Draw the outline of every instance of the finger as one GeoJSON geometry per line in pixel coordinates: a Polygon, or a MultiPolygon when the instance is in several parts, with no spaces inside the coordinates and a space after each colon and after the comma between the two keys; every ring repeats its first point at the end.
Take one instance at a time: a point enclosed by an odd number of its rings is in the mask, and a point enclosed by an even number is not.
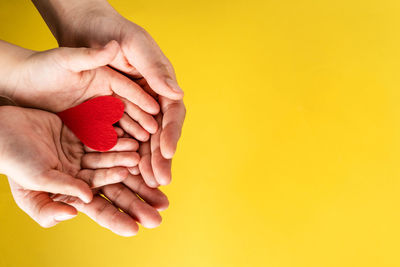
{"type": "Polygon", "coordinates": [[[120,127],[122,127],[124,131],[130,135],[138,140],[143,142],[148,140],[149,138],[149,133],[145,130],[137,123],[131,119],[125,112],[119,122],[120,127]]]}
{"type": "Polygon", "coordinates": [[[97,188],[108,184],[112,184],[121,182],[128,177],[129,173],[127,169],[122,167],[112,167],[114,168],[100,169],[93,170],[87,169],[81,170],[76,176],[81,179],[87,183],[91,188],[97,188]]]}
{"type": "Polygon", "coordinates": [[[143,129],[152,134],[153,134],[157,131],[158,125],[154,118],[149,114],[145,112],[136,105],[129,101],[128,101],[124,98],[119,97],[124,103],[125,107],[125,111],[129,116],[131,118],[139,123],[143,128],[143,129]]]}
{"type": "Polygon", "coordinates": [[[111,90],[116,94],[121,97],[122,97],[135,104],[139,107],[144,111],[151,114],[157,114],[160,110],[159,104],[156,101],[156,100],[147,93],[137,84],[128,78],[121,74],[109,68],[107,69],[109,76],[108,78],[110,83],[111,90]]]}
{"type": "MultiPolygon", "coordinates": [[[[155,178],[160,185],[166,185],[170,183],[171,179],[171,159],[166,159],[162,156],[160,148],[160,141],[161,129],[160,127],[156,134],[152,135],[150,143],[151,145],[151,164],[155,178]]],[[[157,116],[157,120],[160,121],[162,117],[160,114],[157,116]]]]}
{"type": "MultiPolygon", "coordinates": [[[[117,139],[117,143],[114,147],[107,151],[107,153],[110,152],[114,152],[133,151],[137,151],[139,147],[139,143],[135,140],[131,138],[119,138],[117,139]]],[[[96,152],[96,150],[94,150],[86,146],[84,146],[85,152],[96,152]]]]}
{"type": "Polygon", "coordinates": [[[162,125],[162,129],[160,139],[160,145],[161,153],[164,158],[171,159],[175,153],[177,146],[178,141],[180,137],[186,113],[186,110],[183,101],[173,101],[163,98],[161,100],[162,104],[163,114],[162,125]]]}
{"type": "Polygon", "coordinates": [[[149,84],[152,89],[158,94],[173,100],[178,100],[182,99],[184,95],[183,91],[176,81],[175,77],[171,78],[163,68],[157,69],[150,69],[143,74],[143,75],[149,84]]]}
{"type": "Polygon", "coordinates": [[[86,204],[75,198],[66,197],[60,196],[65,202],[79,210],[80,212],[84,213],[101,226],[108,229],[117,234],[123,236],[133,236],[137,234],[139,228],[135,220],[125,213],[121,212],[111,203],[109,201],[98,195],[95,195],[93,199],[90,203],[86,204]]]}
{"type": "Polygon", "coordinates": [[[118,127],[114,127],[114,129],[116,132],[118,137],[122,137],[124,135],[124,131],[120,128],[118,127]]]}
{"type": "Polygon", "coordinates": [[[18,206],[40,225],[46,228],[51,227],[57,224],[62,221],[74,218],[77,214],[77,210],[73,207],[69,205],[65,204],[61,202],[54,201],[50,198],[48,193],[44,192],[26,190],[21,187],[10,179],[9,180],[11,191],[16,202],[18,206]]]}
{"type": "Polygon", "coordinates": [[[77,216],[77,212],[75,208],[64,203],[54,201],[49,198],[48,194],[42,192],[43,195],[46,195],[46,200],[36,200],[32,199],[33,202],[36,202],[36,210],[34,210],[35,215],[30,216],[43,227],[48,228],[54,226],[60,222],[72,219],[77,216]]]}
{"type": "Polygon", "coordinates": [[[104,195],[114,203],[118,207],[135,219],[146,228],[153,228],[158,226],[161,222],[161,217],[157,210],[141,200],[141,199],[128,188],[124,185],[120,183],[116,184],[108,185],[102,188],[104,195]]]}
{"type": "Polygon", "coordinates": [[[49,202],[40,202],[37,207],[39,211],[38,210],[37,220],[42,227],[51,227],[63,221],[69,220],[77,216],[77,210],[73,207],[64,203],[51,200],[47,194],[46,198],[48,198],[49,202]]]}
{"type": "Polygon", "coordinates": [[[131,167],[127,168],[129,172],[133,175],[137,175],[140,174],[140,171],[138,166],[134,166],[136,167],[131,167]]]}
{"type": "Polygon", "coordinates": [[[158,99],[159,95],[151,89],[151,88],[144,77],[141,75],[139,75],[139,77],[134,76],[130,75],[128,76],[135,81],[139,86],[154,98],[157,99],[158,99]]]}
{"type": "Polygon", "coordinates": [[[115,69],[126,74],[132,75],[136,77],[137,76],[141,76],[139,72],[126,60],[125,56],[122,51],[122,48],[120,51],[114,59],[109,65],[113,67],[115,69]]]}
{"type": "Polygon", "coordinates": [[[41,175],[37,182],[33,187],[28,189],[39,191],[44,191],[56,194],[63,194],[78,197],[83,201],[87,203],[91,201],[93,197],[92,192],[87,184],[81,180],[71,176],[65,173],[55,170],[51,170],[41,175]]]}
{"type": "Polygon", "coordinates": [[[59,53],[58,63],[63,65],[65,68],[75,72],[81,72],[81,71],[94,69],[103,66],[105,66],[112,62],[120,50],[120,47],[117,41],[112,40],[102,48],[68,48],[64,47],[60,49],[54,51],[54,53],[59,53]]]}
{"type": "Polygon", "coordinates": [[[139,151],[141,158],[139,164],[139,169],[142,176],[147,185],[154,188],[159,186],[159,184],[155,178],[151,164],[151,157],[150,142],[140,143],[139,151]]]}
{"type": "Polygon", "coordinates": [[[134,152],[92,152],[85,154],[82,158],[81,163],[81,167],[85,169],[91,169],[108,168],[120,166],[121,167],[131,167],[136,166],[139,162],[140,158],[138,153],[134,152]]]}
{"type": "Polygon", "coordinates": [[[159,147],[153,151],[151,157],[151,164],[153,169],[154,175],[159,185],[168,185],[171,181],[171,170],[172,160],[170,159],[165,159],[161,154],[160,148],[159,147]]]}
{"type": "Polygon", "coordinates": [[[169,202],[167,196],[157,188],[152,188],[146,185],[143,179],[140,175],[129,175],[123,182],[128,188],[135,192],[147,203],[159,211],[164,210],[169,207],[169,202]]]}

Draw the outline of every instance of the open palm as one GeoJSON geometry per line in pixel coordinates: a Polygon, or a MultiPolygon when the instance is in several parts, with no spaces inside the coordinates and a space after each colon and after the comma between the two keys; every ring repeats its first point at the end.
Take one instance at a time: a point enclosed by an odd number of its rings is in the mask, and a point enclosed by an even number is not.
{"type": "MultiPolygon", "coordinates": [[[[100,200],[92,201],[92,189],[103,186],[121,182],[130,176],[125,167],[137,166],[139,159],[138,153],[130,151],[137,149],[138,145],[135,140],[126,138],[119,138],[117,145],[108,153],[84,152],[88,151],[69,129],[63,125],[60,119],[54,114],[39,110],[8,106],[1,106],[0,111],[0,120],[2,124],[0,131],[0,149],[2,153],[2,158],[0,162],[0,172],[8,176],[15,201],[30,216],[43,226],[51,226],[60,221],[76,214],[76,208],[54,200],[55,197],[67,196],[72,199],[79,200],[83,204],[89,202],[87,209],[90,213],[90,205],[96,205],[100,200]]],[[[158,220],[159,215],[155,209],[146,212],[158,220]]],[[[130,217],[130,225],[136,225],[135,221],[130,217]]],[[[119,210],[109,203],[111,208],[117,211],[119,210]]],[[[157,196],[164,195],[160,192],[156,192],[157,196]]]]}

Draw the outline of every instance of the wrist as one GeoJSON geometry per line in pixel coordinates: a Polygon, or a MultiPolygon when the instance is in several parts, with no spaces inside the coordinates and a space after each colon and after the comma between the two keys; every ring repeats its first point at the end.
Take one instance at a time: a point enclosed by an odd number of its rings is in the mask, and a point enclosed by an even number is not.
{"type": "Polygon", "coordinates": [[[89,45],[83,42],[86,32],[90,32],[90,23],[86,23],[94,19],[112,14],[117,13],[106,0],[67,0],[69,1],[61,0],[32,0],[33,4],[35,5],[59,44],[61,46],[82,46],[89,45]]]}
{"type": "Polygon", "coordinates": [[[35,51],[30,50],[8,43],[4,41],[0,40],[0,95],[13,99],[13,97],[20,81],[21,73],[23,68],[23,64],[35,51]]]}
{"type": "MultiPolygon", "coordinates": [[[[14,112],[17,107],[12,105],[4,104],[6,105],[0,105],[0,126],[1,124],[0,131],[0,174],[8,175],[8,174],[5,170],[4,165],[5,167],[9,164],[6,162],[8,158],[3,155],[6,155],[7,147],[10,144],[7,142],[10,138],[6,138],[12,136],[12,127],[8,127],[10,126],[10,121],[12,122],[13,120],[14,112]]],[[[1,97],[0,97],[0,101],[8,101],[1,97]]]]}

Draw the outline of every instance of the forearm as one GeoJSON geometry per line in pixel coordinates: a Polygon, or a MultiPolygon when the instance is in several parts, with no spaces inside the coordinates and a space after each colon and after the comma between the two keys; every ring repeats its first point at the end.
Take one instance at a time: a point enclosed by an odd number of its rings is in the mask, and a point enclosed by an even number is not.
{"type": "Polygon", "coordinates": [[[26,59],[34,53],[34,51],[30,50],[8,43],[4,41],[0,40],[0,95],[6,96],[12,98],[19,79],[18,74],[22,64],[26,59]]]}
{"type": "Polygon", "coordinates": [[[88,16],[112,12],[116,12],[109,4],[106,0],[31,0],[36,7],[43,18],[59,44],[64,44],[69,42],[65,38],[73,39],[78,32],[83,32],[81,28],[85,25],[80,24],[80,20],[88,16]]]}

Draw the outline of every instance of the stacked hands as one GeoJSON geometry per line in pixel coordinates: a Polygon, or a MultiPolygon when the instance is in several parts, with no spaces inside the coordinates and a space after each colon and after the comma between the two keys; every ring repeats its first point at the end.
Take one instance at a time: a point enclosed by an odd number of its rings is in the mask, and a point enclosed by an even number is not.
{"type": "Polygon", "coordinates": [[[131,236],[137,233],[139,223],[148,228],[157,227],[161,221],[160,212],[169,206],[168,198],[156,187],[169,184],[171,180],[171,160],[175,152],[185,115],[182,90],[178,86],[173,68],[158,46],[146,31],[121,16],[104,0],[43,1],[34,1],[61,46],[80,47],[76,48],[63,47],[43,52],[35,52],[0,41],[0,94],[17,105],[0,105],[0,172],[7,175],[13,196],[18,206],[43,227],[50,227],[74,217],[78,211],[86,214],[100,225],[122,236],[131,236]],[[92,98],[105,95],[110,95],[123,100],[125,113],[115,129],[118,136],[117,144],[108,152],[99,152],[87,147],[66,127],[55,113],[68,109],[92,98]]]}

